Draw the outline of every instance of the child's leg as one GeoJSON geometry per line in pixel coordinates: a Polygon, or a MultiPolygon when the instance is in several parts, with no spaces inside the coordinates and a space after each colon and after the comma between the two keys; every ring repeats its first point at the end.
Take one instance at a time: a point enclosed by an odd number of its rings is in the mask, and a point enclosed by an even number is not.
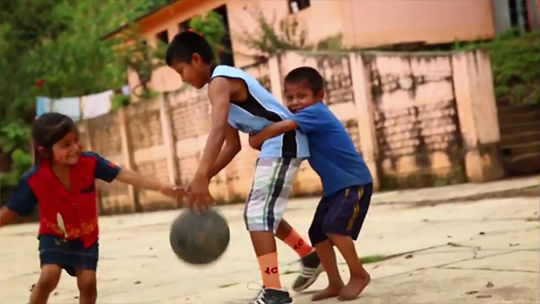
{"type": "Polygon", "coordinates": [[[320,293],[313,295],[312,300],[315,301],[331,297],[338,296],[343,288],[344,284],[340,276],[339,271],[337,266],[337,262],[332,242],[328,239],[315,245],[316,251],[318,255],[322,265],[327,274],[328,280],[328,287],[320,293]]]}
{"type": "Polygon", "coordinates": [[[292,289],[298,292],[306,289],[314,283],[323,270],[318,256],[315,250],[305,241],[285,219],[282,219],[276,232],[276,236],[280,239],[296,252],[300,258],[300,262],[301,266],[300,273],[292,285],[292,289]]]}
{"type": "Polygon", "coordinates": [[[30,304],[46,304],[50,293],[54,290],[58,283],[61,273],[62,269],[59,265],[51,264],[44,264],[41,268],[41,273],[39,279],[37,283],[34,287],[31,293],[30,300],[30,304]]]}
{"type": "Polygon", "coordinates": [[[312,298],[314,301],[336,296],[340,293],[343,287],[343,281],[340,277],[333,245],[324,231],[324,226],[325,220],[330,212],[332,211],[333,202],[323,197],[318,205],[309,229],[309,235],[311,243],[315,245],[316,251],[320,260],[320,262],[327,273],[328,281],[328,285],[326,289],[316,294],[312,298]]]}
{"type": "Polygon", "coordinates": [[[86,269],[79,269],[76,274],[77,278],[77,285],[80,293],[79,298],[79,304],[92,304],[96,303],[97,295],[97,288],[96,273],[94,270],[86,269]]]}
{"type": "Polygon", "coordinates": [[[359,259],[352,239],[348,236],[333,234],[328,234],[331,241],[338,249],[347,263],[350,273],[350,279],[347,285],[343,289],[339,295],[339,300],[350,300],[356,298],[370,282],[370,276],[366,270],[363,267],[359,259]]]}
{"type": "Polygon", "coordinates": [[[282,219],[279,224],[276,232],[276,236],[296,252],[301,259],[313,251],[313,247],[309,245],[309,243],[304,240],[292,226],[284,219],[282,219]]]}
{"type": "Polygon", "coordinates": [[[250,231],[250,235],[258,262],[264,288],[281,289],[281,285],[278,268],[278,262],[276,246],[273,232],[267,231],[250,231]]]}
{"type": "Polygon", "coordinates": [[[357,238],[368,210],[371,196],[372,187],[371,183],[366,185],[349,187],[330,196],[322,199],[328,207],[323,219],[320,228],[330,240],[331,243],[336,246],[346,261],[348,265],[350,273],[350,281],[342,290],[339,296],[339,300],[346,300],[356,298],[368,284],[370,280],[369,275],[362,266],[357,255],[353,241],[357,238]]]}
{"type": "Polygon", "coordinates": [[[281,289],[281,284],[279,276],[276,247],[274,234],[277,229],[283,213],[286,207],[286,203],[292,182],[300,164],[301,160],[288,158],[259,158],[257,162],[252,188],[247,200],[244,215],[246,226],[250,234],[252,242],[259,264],[263,284],[266,288],[277,289],[281,289]]]}

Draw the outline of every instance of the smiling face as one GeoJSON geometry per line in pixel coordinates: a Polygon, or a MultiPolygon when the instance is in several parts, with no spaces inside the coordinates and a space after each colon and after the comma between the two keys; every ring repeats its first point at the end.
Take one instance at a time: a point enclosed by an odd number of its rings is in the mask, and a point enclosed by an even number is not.
{"type": "Polygon", "coordinates": [[[61,164],[70,165],[74,165],[78,160],[82,151],[82,147],[79,141],[79,134],[77,130],[73,130],[65,135],[65,136],[55,143],[53,145],[51,149],[52,153],[51,161],[61,164]]]}
{"type": "Polygon", "coordinates": [[[209,65],[204,62],[199,54],[194,53],[189,63],[178,60],[173,60],[170,66],[173,69],[179,74],[183,82],[187,83],[193,86],[198,89],[202,88],[205,84],[209,82],[209,73],[209,65]]]}
{"type": "Polygon", "coordinates": [[[284,92],[285,98],[285,102],[288,109],[293,113],[295,113],[322,100],[324,96],[324,92],[322,90],[315,94],[314,93],[305,82],[286,82],[284,92]]]}

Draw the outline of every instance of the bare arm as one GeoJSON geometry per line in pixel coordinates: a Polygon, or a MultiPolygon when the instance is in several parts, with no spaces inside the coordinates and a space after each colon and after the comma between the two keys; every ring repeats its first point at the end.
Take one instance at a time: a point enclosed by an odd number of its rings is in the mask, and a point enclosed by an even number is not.
{"type": "Polygon", "coordinates": [[[116,178],[119,181],[124,183],[129,184],[135,187],[140,188],[151,190],[158,191],[165,195],[176,198],[180,198],[183,194],[183,189],[178,188],[172,185],[163,184],[154,178],[150,176],[145,176],[139,173],[129,169],[121,168],[116,178]]]}
{"type": "MultiPolygon", "coordinates": [[[[211,117],[212,121],[212,125],[199,165],[198,169],[191,183],[188,188],[189,206],[192,210],[194,204],[198,205],[198,211],[208,208],[208,203],[214,201],[209,191],[209,181],[218,166],[216,166],[216,162],[221,151],[226,137],[227,130],[229,127],[227,120],[230,103],[230,96],[231,88],[228,80],[224,78],[216,78],[209,83],[208,94],[212,108],[211,117]]],[[[224,166],[222,163],[217,165],[224,166]]],[[[223,158],[222,161],[227,159],[223,158]]]]}
{"type": "Polygon", "coordinates": [[[124,168],[121,168],[116,178],[119,181],[133,186],[138,188],[142,188],[150,190],[159,191],[161,190],[162,186],[160,182],[154,178],[150,177],[144,176],[132,170],[124,168]]]}
{"type": "Polygon", "coordinates": [[[219,173],[224,167],[228,165],[241,149],[241,145],[238,133],[238,131],[233,128],[229,125],[227,125],[225,143],[210,172],[210,177],[212,177],[219,173]]]}
{"type": "Polygon", "coordinates": [[[230,102],[230,86],[228,80],[221,78],[215,78],[210,84],[208,90],[208,94],[212,107],[211,117],[212,125],[196,175],[208,179],[211,177],[211,173],[226,138],[226,130],[230,127],[227,122],[227,118],[230,102]]]}
{"type": "Polygon", "coordinates": [[[3,206],[0,210],[0,227],[6,225],[10,222],[16,217],[19,215],[17,213],[10,210],[5,206],[3,206]]]}
{"type": "Polygon", "coordinates": [[[269,125],[260,132],[256,134],[250,136],[249,143],[252,148],[260,150],[260,148],[264,142],[264,141],[268,139],[298,128],[297,124],[292,120],[283,120],[269,125]]]}

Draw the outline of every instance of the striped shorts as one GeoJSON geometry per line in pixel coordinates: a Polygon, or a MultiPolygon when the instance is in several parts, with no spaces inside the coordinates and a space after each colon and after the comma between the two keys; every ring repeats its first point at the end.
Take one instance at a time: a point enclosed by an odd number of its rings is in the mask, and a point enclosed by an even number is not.
{"type": "Polygon", "coordinates": [[[244,215],[244,220],[248,231],[271,231],[275,233],[286,207],[287,200],[295,177],[302,160],[301,158],[259,158],[257,161],[253,183],[245,206],[244,215]]]}

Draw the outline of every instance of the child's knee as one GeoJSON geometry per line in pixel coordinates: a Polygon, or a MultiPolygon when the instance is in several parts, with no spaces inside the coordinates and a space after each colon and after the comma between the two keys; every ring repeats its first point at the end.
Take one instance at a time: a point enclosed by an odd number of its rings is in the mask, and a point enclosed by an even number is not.
{"type": "Polygon", "coordinates": [[[42,272],[38,281],[37,286],[39,288],[43,290],[51,291],[56,288],[57,285],[59,281],[60,275],[60,271],[42,271],[42,272]]]}
{"type": "Polygon", "coordinates": [[[92,293],[96,292],[97,288],[97,281],[95,275],[94,276],[90,275],[85,275],[87,276],[82,276],[78,278],[78,286],[79,290],[83,293],[92,293]]]}

